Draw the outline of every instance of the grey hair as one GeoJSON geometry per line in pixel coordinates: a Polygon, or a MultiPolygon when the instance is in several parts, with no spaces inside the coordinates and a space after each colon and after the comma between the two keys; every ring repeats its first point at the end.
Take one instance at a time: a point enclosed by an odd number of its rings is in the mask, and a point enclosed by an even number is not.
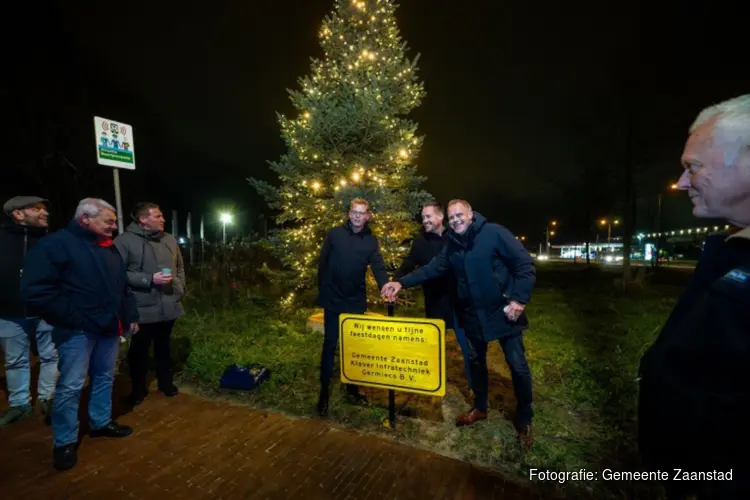
{"type": "Polygon", "coordinates": [[[750,148],[750,93],[713,105],[701,111],[689,130],[691,134],[700,126],[711,120],[716,119],[714,126],[714,136],[724,148],[725,164],[729,166],[733,165],[744,150],[750,148]]]}
{"type": "Polygon", "coordinates": [[[116,214],[116,209],[110,204],[102,199],[94,198],[85,198],[80,201],[76,209],[74,217],[75,221],[80,221],[84,215],[88,215],[90,217],[95,217],[99,215],[102,210],[110,210],[116,214]]]}

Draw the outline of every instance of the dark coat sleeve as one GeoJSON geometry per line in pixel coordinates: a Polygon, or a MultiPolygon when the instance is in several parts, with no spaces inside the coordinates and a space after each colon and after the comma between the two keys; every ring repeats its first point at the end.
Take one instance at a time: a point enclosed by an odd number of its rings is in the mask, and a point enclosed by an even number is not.
{"type": "Polygon", "coordinates": [[[123,304],[124,328],[126,329],[133,323],[139,322],[139,314],[135,297],[130,287],[126,285],[124,293],[123,304]]]}
{"type": "Polygon", "coordinates": [[[524,304],[528,304],[531,299],[531,295],[535,284],[536,278],[535,266],[529,253],[510,231],[501,226],[496,226],[494,242],[496,253],[503,262],[513,277],[512,283],[512,287],[509,291],[509,299],[524,304]]]}
{"type": "Polygon", "coordinates": [[[24,264],[24,269],[21,281],[21,294],[28,307],[35,314],[53,324],[75,325],[86,330],[89,323],[86,317],[79,311],[75,307],[63,292],[60,285],[62,271],[65,265],[65,250],[51,240],[43,240],[27,253],[24,264]]]}
{"type": "Polygon", "coordinates": [[[369,262],[376,281],[380,289],[387,284],[389,280],[383,257],[380,248],[379,243],[376,238],[374,238],[375,242],[374,249],[370,255],[369,262]]]}
{"type": "Polygon", "coordinates": [[[318,262],[318,286],[320,291],[327,275],[327,268],[332,246],[333,234],[333,229],[327,233],[327,234],[322,245],[318,262]]]}
{"type": "Polygon", "coordinates": [[[447,246],[425,266],[420,267],[414,271],[399,279],[398,282],[405,288],[407,288],[419,285],[429,280],[441,277],[450,271],[450,264],[447,257],[447,246]]]}
{"type": "Polygon", "coordinates": [[[404,259],[401,265],[394,275],[394,279],[397,280],[408,274],[412,271],[417,268],[417,256],[419,252],[420,242],[420,237],[414,240],[407,256],[404,259]]]}

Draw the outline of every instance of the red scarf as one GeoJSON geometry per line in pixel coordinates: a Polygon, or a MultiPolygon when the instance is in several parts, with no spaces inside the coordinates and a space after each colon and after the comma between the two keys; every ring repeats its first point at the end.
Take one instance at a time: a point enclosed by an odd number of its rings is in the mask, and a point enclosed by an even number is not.
{"type": "Polygon", "coordinates": [[[98,239],[95,244],[97,246],[105,248],[109,248],[113,246],[113,240],[110,236],[109,238],[98,239]]]}

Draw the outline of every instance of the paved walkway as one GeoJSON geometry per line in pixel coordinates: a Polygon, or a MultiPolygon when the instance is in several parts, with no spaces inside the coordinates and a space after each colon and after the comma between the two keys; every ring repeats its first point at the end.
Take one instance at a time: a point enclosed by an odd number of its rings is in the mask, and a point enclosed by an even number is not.
{"type": "MultiPolygon", "coordinates": [[[[85,498],[113,500],[121,498],[138,499],[293,499],[498,499],[507,500],[540,498],[492,473],[464,463],[378,437],[336,427],[322,420],[289,418],[279,414],[255,411],[242,406],[182,394],[172,399],[153,393],[142,406],[118,417],[118,421],[136,428],[133,435],[122,440],[82,438],[78,466],[62,474],[52,468],[51,431],[38,416],[0,430],[0,498],[74,499],[85,498]]],[[[0,377],[0,410],[7,406],[4,377],[0,377]]],[[[116,393],[124,394],[123,380],[117,381],[116,393]]],[[[123,408],[116,407],[116,413],[123,413],[123,408]]]]}

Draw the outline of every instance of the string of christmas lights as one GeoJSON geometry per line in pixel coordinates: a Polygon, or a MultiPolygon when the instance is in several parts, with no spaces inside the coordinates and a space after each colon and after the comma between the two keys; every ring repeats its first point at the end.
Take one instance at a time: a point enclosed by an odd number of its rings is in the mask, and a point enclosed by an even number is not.
{"type": "MultiPolygon", "coordinates": [[[[419,188],[424,179],[418,175],[416,163],[423,141],[417,134],[417,126],[406,117],[425,97],[425,88],[416,75],[418,56],[412,61],[405,56],[408,48],[400,36],[395,17],[396,6],[392,0],[335,0],[332,12],[324,20],[319,32],[319,40],[324,57],[312,60],[309,76],[300,77],[298,90],[288,91],[296,112],[294,117],[278,116],[287,152],[279,161],[269,163],[281,182],[279,187],[257,180],[251,181],[272,207],[281,210],[276,222],[285,226],[275,235],[279,257],[290,270],[295,292],[311,286],[316,278],[319,250],[326,232],[343,221],[351,199],[361,196],[369,200],[374,213],[371,228],[378,237],[387,267],[396,268],[408,249],[402,244],[419,230],[413,216],[431,196],[419,188]]],[[[297,294],[292,292],[283,303],[291,305],[297,294]]]]}

